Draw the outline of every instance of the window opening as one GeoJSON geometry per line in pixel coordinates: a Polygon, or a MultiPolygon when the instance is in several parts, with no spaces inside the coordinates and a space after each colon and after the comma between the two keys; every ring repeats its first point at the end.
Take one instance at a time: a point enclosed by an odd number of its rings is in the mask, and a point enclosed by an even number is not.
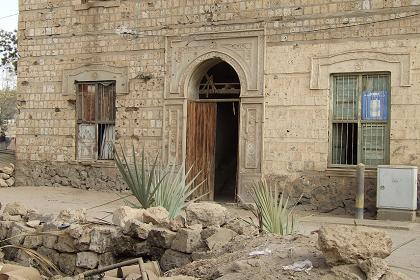
{"type": "Polygon", "coordinates": [[[103,82],[85,82],[77,83],[77,93],[78,139],[78,159],[85,160],[109,160],[113,159],[113,145],[115,141],[115,117],[116,113],[115,104],[116,95],[115,88],[115,81],[105,81],[103,82]]]}
{"type": "Polygon", "coordinates": [[[359,74],[333,75],[333,92],[332,137],[331,135],[332,148],[331,163],[334,165],[355,165],[361,162],[369,166],[373,166],[389,163],[389,117],[390,75],[386,73],[374,74],[359,74]]]}

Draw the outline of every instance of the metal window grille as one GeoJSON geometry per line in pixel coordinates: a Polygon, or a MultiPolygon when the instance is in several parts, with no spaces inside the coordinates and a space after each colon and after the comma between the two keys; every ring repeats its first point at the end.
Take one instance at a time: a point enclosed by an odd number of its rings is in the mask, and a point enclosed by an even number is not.
{"type": "Polygon", "coordinates": [[[390,75],[386,73],[357,74],[333,75],[332,108],[331,163],[334,165],[355,165],[361,162],[369,166],[373,166],[389,163],[389,121],[390,87],[390,75]]]}
{"type": "Polygon", "coordinates": [[[115,104],[116,98],[115,81],[105,81],[101,82],[89,82],[77,83],[77,108],[76,108],[78,124],[78,158],[82,160],[93,160],[97,159],[104,160],[108,160],[113,159],[113,145],[115,141],[115,123],[116,109],[115,104]]]}

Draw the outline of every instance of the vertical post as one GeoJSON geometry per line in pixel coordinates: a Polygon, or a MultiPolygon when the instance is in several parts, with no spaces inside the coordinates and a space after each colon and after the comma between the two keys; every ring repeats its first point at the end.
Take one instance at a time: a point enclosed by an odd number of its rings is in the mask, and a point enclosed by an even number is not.
{"type": "Polygon", "coordinates": [[[357,189],[356,194],[355,209],[356,213],[355,218],[358,219],[363,219],[364,217],[364,181],[365,165],[361,163],[357,165],[357,189]]]}

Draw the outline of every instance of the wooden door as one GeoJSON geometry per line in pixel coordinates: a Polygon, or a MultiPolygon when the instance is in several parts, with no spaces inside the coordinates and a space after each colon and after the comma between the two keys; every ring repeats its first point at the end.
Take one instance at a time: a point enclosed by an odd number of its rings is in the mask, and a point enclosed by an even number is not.
{"type": "Polygon", "coordinates": [[[192,167],[191,172],[189,177],[190,179],[200,172],[201,172],[196,180],[196,184],[205,181],[198,190],[194,193],[193,197],[197,197],[206,194],[208,194],[201,199],[206,199],[213,200],[214,196],[214,182],[215,158],[216,136],[217,108],[217,103],[206,103],[189,101],[188,104],[187,119],[186,166],[188,171],[192,167]]]}

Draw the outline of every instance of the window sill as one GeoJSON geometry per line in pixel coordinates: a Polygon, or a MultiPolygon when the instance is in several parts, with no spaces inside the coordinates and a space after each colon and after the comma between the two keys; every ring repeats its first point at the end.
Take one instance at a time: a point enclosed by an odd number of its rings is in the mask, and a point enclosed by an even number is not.
{"type": "Polygon", "coordinates": [[[94,1],[83,4],[75,4],[74,6],[74,10],[78,11],[81,10],[87,10],[91,8],[98,7],[110,8],[111,7],[119,7],[121,3],[120,4],[120,0],[114,0],[112,1],[94,1]]]}
{"type": "MultiPolygon", "coordinates": [[[[326,169],[326,175],[330,177],[356,177],[357,171],[356,167],[330,167],[326,169]]],[[[377,176],[377,168],[371,167],[365,169],[365,178],[376,178],[377,176]]]]}

